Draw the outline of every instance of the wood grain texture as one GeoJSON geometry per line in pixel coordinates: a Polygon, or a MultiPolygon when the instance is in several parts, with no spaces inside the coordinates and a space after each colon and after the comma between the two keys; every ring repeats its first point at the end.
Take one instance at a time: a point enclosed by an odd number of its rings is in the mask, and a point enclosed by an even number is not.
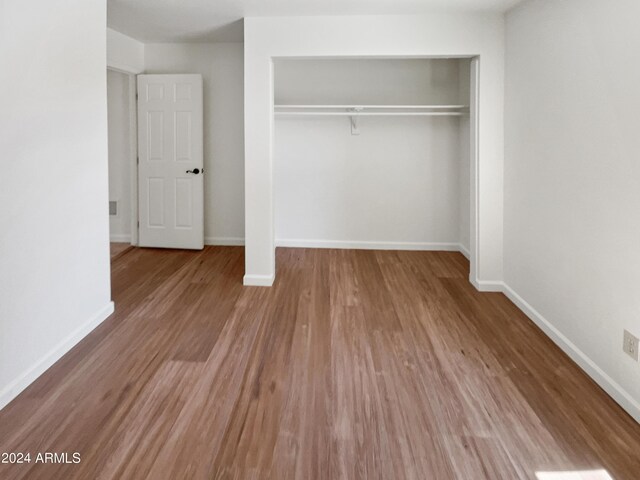
{"type": "Polygon", "coordinates": [[[128,251],[133,248],[130,243],[110,242],[110,257],[112,261],[116,260],[117,258],[121,256],[128,251]]]}
{"type": "Polygon", "coordinates": [[[510,479],[536,479],[536,472],[607,470],[615,480],[640,478],[640,427],[501,294],[479,293],[467,282],[469,264],[459,253],[278,249],[278,275],[273,288],[242,287],[244,252],[240,247],[209,247],[201,252],[133,249],[116,258],[111,269],[116,313],[111,316],[0,413],[0,452],[81,452],[81,464],[0,465],[1,479],[510,479]]]}

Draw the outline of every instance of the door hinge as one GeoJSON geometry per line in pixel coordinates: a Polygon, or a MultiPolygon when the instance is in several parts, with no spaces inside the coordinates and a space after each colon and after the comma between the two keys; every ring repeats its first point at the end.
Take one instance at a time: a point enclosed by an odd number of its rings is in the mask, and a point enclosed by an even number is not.
{"type": "Polygon", "coordinates": [[[136,160],[138,165],[139,165],[139,158],[138,156],[136,160]]]}

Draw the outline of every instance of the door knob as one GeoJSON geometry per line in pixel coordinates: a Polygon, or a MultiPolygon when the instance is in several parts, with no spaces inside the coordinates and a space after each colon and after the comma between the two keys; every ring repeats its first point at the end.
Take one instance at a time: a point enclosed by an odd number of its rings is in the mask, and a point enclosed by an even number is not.
{"type": "Polygon", "coordinates": [[[196,175],[200,173],[200,169],[196,168],[192,170],[187,170],[186,173],[189,173],[196,174],[196,175]]]}

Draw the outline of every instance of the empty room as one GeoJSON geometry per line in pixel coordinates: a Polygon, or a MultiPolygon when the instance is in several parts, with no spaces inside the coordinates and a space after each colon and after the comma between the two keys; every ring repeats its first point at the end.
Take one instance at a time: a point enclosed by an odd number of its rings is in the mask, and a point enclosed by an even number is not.
{"type": "Polygon", "coordinates": [[[4,171],[0,186],[0,479],[195,479],[640,480],[640,115],[640,3],[636,0],[182,0],[9,0],[0,2],[1,132],[4,171]]]}

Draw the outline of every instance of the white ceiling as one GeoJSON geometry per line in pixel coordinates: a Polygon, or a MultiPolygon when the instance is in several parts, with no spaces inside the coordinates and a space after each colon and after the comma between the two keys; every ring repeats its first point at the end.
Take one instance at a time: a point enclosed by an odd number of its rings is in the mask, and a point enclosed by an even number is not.
{"type": "Polygon", "coordinates": [[[504,12],[523,0],[108,0],[108,26],[125,34],[147,43],[154,42],[239,41],[243,41],[242,18],[249,16],[276,16],[412,14],[426,13],[436,11],[485,11],[504,12]]]}

